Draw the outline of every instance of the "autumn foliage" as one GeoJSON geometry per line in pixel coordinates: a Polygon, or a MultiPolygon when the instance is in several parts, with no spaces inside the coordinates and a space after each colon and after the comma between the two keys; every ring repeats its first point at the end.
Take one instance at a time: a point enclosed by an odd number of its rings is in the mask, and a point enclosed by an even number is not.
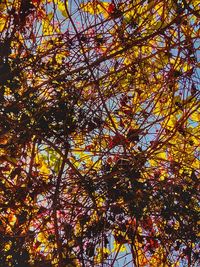
{"type": "Polygon", "coordinates": [[[198,249],[198,223],[199,201],[198,197],[200,161],[199,147],[200,131],[199,50],[199,22],[200,6],[197,0],[117,0],[111,1],[89,0],[0,0],[0,267],[16,266],[23,267],[72,267],[125,266],[144,267],[199,266],[198,249]]]}

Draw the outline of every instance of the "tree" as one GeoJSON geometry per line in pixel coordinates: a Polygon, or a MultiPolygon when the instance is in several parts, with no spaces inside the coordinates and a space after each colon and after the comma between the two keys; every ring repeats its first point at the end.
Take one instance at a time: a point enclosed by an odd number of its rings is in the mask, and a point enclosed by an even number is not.
{"type": "Polygon", "coordinates": [[[57,266],[114,266],[118,263],[122,266],[198,266],[198,220],[199,202],[198,197],[200,120],[199,105],[199,74],[197,57],[199,45],[199,35],[198,23],[199,13],[197,0],[176,1],[152,0],[77,1],[49,0],[0,0],[0,7],[0,189],[0,247],[1,253],[0,266],[38,267],[57,266]]]}

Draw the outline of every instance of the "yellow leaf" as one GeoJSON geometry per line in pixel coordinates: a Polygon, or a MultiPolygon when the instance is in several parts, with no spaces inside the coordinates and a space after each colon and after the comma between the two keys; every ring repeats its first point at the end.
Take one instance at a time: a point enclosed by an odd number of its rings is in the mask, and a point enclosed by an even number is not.
{"type": "Polygon", "coordinates": [[[199,111],[195,111],[190,117],[193,121],[198,122],[200,122],[200,112],[199,111]]]}
{"type": "Polygon", "coordinates": [[[200,161],[197,159],[195,159],[192,164],[192,168],[196,169],[200,169],[200,161]]]}
{"type": "Polygon", "coordinates": [[[51,21],[51,20],[53,16],[53,15],[51,12],[46,18],[42,20],[43,34],[44,36],[48,35],[52,35],[54,31],[54,30],[51,24],[50,25],[51,21]]]}
{"type": "Polygon", "coordinates": [[[15,215],[11,213],[10,215],[9,213],[8,220],[10,225],[13,226],[15,225],[17,219],[15,215]]]}
{"type": "Polygon", "coordinates": [[[50,171],[42,156],[38,155],[36,157],[36,162],[39,166],[39,168],[41,172],[42,173],[48,175],[50,174],[50,171]]]}
{"type": "Polygon", "coordinates": [[[190,4],[191,4],[195,7],[198,7],[199,3],[199,1],[197,0],[192,0],[190,4]]]}
{"type": "Polygon", "coordinates": [[[44,234],[45,233],[40,232],[37,237],[37,240],[40,242],[42,242],[46,240],[46,238],[44,234]]]}
{"type": "Polygon", "coordinates": [[[6,20],[3,16],[1,19],[0,17],[0,32],[4,30],[6,22],[6,20]]]}
{"type": "Polygon", "coordinates": [[[63,58],[64,60],[69,54],[69,52],[67,51],[66,51],[56,54],[55,58],[57,63],[61,64],[63,62],[63,58]]]}
{"type": "Polygon", "coordinates": [[[166,160],[167,159],[166,152],[161,152],[157,154],[156,157],[160,160],[161,159],[162,160],[166,160]]]}
{"type": "Polygon", "coordinates": [[[95,263],[97,264],[102,262],[103,258],[104,258],[108,257],[105,255],[108,255],[112,252],[107,248],[103,247],[103,249],[98,247],[96,250],[95,263]]]}
{"type": "Polygon", "coordinates": [[[80,7],[81,7],[83,11],[87,12],[93,15],[96,14],[100,14],[101,12],[99,9],[98,5],[97,3],[93,1],[94,2],[88,2],[85,4],[81,4],[80,7]]]}
{"type": "Polygon", "coordinates": [[[154,25],[151,27],[155,30],[156,30],[160,29],[163,25],[163,22],[162,21],[159,21],[154,25]]]}
{"type": "Polygon", "coordinates": [[[161,2],[157,4],[155,8],[157,12],[159,15],[159,16],[163,16],[164,11],[163,13],[164,9],[164,7],[162,2],[161,2]]]}
{"type": "Polygon", "coordinates": [[[68,8],[68,1],[66,1],[66,8],[65,5],[65,1],[59,0],[56,1],[57,5],[57,6],[62,15],[67,18],[68,16],[66,9],[67,6],[68,8]]]}
{"type": "Polygon", "coordinates": [[[115,251],[123,252],[127,252],[127,249],[125,245],[123,244],[121,244],[117,243],[114,239],[113,246],[113,250],[111,251],[117,252],[115,251]]]}
{"type": "Polygon", "coordinates": [[[102,2],[100,3],[97,1],[90,1],[85,4],[81,4],[80,6],[82,10],[91,14],[92,15],[97,14],[101,14],[101,13],[106,17],[110,16],[109,15],[107,11],[107,9],[110,4],[106,2],[102,2]]]}
{"type": "Polygon", "coordinates": [[[174,115],[171,116],[164,121],[164,127],[170,130],[172,130],[175,126],[177,122],[177,120],[176,116],[172,116],[174,115]]]}
{"type": "Polygon", "coordinates": [[[5,251],[9,251],[11,247],[11,241],[10,243],[6,243],[5,247],[4,248],[5,251]]]}

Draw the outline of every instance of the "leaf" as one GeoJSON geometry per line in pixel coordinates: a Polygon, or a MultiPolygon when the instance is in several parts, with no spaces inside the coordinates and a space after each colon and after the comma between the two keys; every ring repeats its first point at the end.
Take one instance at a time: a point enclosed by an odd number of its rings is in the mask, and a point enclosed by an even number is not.
{"type": "Polygon", "coordinates": [[[111,4],[106,2],[92,1],[90,1],[85,4],[81,4],[80,7],[81,7],[83,11],[90,13],[92,15],[94,15],[103,14],[106,19],[109,15],[109,11],[111,11],[111,4]]]}
{"type": "Polygon", "coordinates": [[[1,17],[0,20],[0,31],[1,33],[4,29],[6,25],[6,21],[7,21],[5,17],[1,17]]]}
{"type": "Polygon", "coordinates": [[[95,2],[97,1],[89,1],[91,2],[87,2],[86,4],[81,4],[80,7],[81,7],[83,11],[90,13],[91,15],[100,14],[101,12],[101,8],[100,10],[99,5],[99,4],[95,2]]]}
{"type": "Polygon", "coordinates": [[[45,162],[44,157],[38,154],[37,155],[35,159],[36,164],[38,164],[40,172],[43,174],[47,175],[47,178],[48,176],[50,173],[50,172],[49,168],[45,162]]]}
{"type": "Polygon", "coordinates": [[[160,152],[156,154],[156,157],[159,159],[163,160],[167,160],[166,152],[160,152]]]}
{"type": "Polygon", "coordinates": [[[52,25],[51,26],[51,21],[53,17],[53,13],[51,13],[53,12],[49,13],[47,17],[45,17],[42,21],[42,25],[43,29],[42,30],[43,36],[47,36],[47,35],[49,36],[53,34],[54,33],[54,29],[52,25]]]}
{"type": "Polygon", "coordinates": [[[6,3],[5,2],[1,3],[0,1],[0,12],[1,12],[5,9],[6,5],[6,3]]]}
{"type": "Polygon", "coordinates": [[[168,118],[168,117],[165,119],[163,124],[166,129],[171,130],[176,126],[177,120],[176,116],[172,115],[168,118]]]}
{"type": "Polygon", "coordinates": [[[158,21],[155,25],[152,26],[153,29],[157,30],[161,28],[163,26],[163,22],[162,21],[158,21]]]}
{"type": "Polygon", "coordinates": [[[66,7],[68,7],[68,1],[60,0],[56,0],[57,6],[62,15],[66,18],[68,18],[68,14],[66,10],[66,7]],[[63,2],[66,2],[66,6],[65,8],[65,3],[63,2]]]}
{"type": "Polygon", "coordinates": [[[108,12],[109,14],[113,13],[115,9],[115,5],[112,3],[110,4],[109,4],[108,8],[108,12]]]}
{"type": "Polygon", "coordinates": [[[116,237],[114,241],[113,243],[113,247],[112,252],[119,252],[117,251],[122,252],[127,252],[127,248],[126,247],[123,243],[123,242],[126,243],[128,242],[124,240],[122,236],[121,242],[120,239],[116,239],[116,238],[120,238],[118,237],[116,237]]]}
{"type": "Polygon", "coordinates": [[[195,122],[199,123],[200,121],[200,112],[198,111],[196,111],[193,113],[192,114],[190,117],[190,119],[194,121],[195,122]]]}
{"type": "Polygon", "coordinates": [[[8,217],[9,224],[12,226],[14,226],[17,220],[17,218],[14,214],[10,213],[8,217]]]}
{"type": "Polygon", "coordinates": [[[101,248],[99,247],[96,249],[95,262],[97,264],[101,262],[102,262],[103,259],[106,259],[111,252],[108,248],[105,247],[101,248]]]}
{"type": "Polygon", "coordinates": [[[44,233],[42,232],[40,232],[37,236],[37,240],[42,243],[44,243],[48,240],[47,239],[44,233]]]}
{"type": "Polygon", "coordinates": [[[36,6],[40,4],[43,0],[32,0],[32,3],[36,5],[36,6]]]}

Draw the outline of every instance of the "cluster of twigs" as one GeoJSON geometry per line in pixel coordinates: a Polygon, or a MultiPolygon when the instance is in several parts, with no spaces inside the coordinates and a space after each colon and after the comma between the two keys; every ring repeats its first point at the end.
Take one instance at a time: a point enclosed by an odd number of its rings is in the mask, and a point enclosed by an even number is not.
{"type": "Polygon", "coordinates": [[[0,202],[0,266],[41,267],[59,266],[151,266],[198,266],[198,222],[199,132],[199,92],[198,87],[199,77],[197,56],[199,47],[198,38],[198,11],[197,1],[127,1],[123,0],[107,1],[16,0],[0,0],[0,202]]]}

